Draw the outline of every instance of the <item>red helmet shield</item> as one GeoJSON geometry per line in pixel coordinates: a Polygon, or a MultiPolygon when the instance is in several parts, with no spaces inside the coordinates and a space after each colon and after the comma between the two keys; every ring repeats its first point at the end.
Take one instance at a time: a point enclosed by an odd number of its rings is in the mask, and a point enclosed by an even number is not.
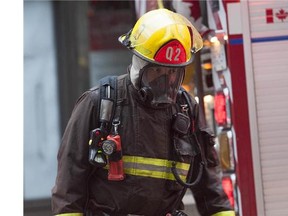
{"type": "Polygon", "coordinates": [[[156,61],[160,63],[173,64],[181,64],[186,62],[186,53],[184,48],[182,44],[177,40],[173,40],[167,43],[158,50],[154,58],[155,60],[156,61]]]}

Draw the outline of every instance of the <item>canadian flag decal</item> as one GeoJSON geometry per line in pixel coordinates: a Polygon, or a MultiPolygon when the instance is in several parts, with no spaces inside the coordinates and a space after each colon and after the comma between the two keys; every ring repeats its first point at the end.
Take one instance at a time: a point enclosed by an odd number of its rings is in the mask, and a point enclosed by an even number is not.
{"type": "Polygon", "coordinates": [[[280,8],[276,9],[268,8],[266,10],[266,23],[275,23],[288,22],[288,8],[280,8]]]}

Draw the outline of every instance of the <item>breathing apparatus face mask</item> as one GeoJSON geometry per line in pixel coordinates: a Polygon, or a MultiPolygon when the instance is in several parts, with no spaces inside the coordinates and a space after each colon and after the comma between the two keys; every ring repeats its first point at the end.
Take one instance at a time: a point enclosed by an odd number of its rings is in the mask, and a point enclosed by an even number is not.
{"type": "Polygon", "coordinates": [[[139,92],[141,97],[144,102],[153,107],[162,108],[160,107],[165,107],[171,104],[176,102],[176,97],[179,89],[184,77],[185,71],[184,67],[178,67],[180,68],[172,67],[168,67],[148,64],[140,70],[140,88],[139,92]]]}

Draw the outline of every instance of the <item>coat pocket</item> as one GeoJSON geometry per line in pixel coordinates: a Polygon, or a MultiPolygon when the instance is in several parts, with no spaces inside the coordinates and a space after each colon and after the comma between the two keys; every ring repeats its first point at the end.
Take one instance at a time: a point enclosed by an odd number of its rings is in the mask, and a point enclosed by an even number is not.
{"type": "Polygon", "coordinates": [[[219,160],[217,152],[215,148],[215,137],[213,133],[207,128],[202,128],[204,129],[200,129],[200,135],[201,137],[200,142],[202,142],[201,145],[202,149],[203,148],[206,161],[208,167],[214,167],[219,165],[219,160]]]}
{"type": "Polygon", "coordinates": [[[178,137],[174,137],[174,147],[177,155],[181,162],[185,162],[189,163],[191,159],[191,157],[193,157],[199,153],[200,152],[197,144],[194,138],[193,139],[193,135],[183,135],[185,136],[178,137]]]}
{"type": "MultiPolygon", "coordinates": [[[[177,163],[184,163],[189,164],[189,168],[192,165],[193,168],[194,158],[200,151],[197,144],[196,140],[193,137],[193,135],[183,135],[185,136],[176,137],[176,135],[173,139],[173,143],[176,156],[177,157],[173,159],[176,159],[177,163]]],[[[168,191],[179,191],[183,189],[183,186],[180,184],[175,180],[173,181],[167,181],[166,184],[168,191]]],[[[185,179],[181,179],[185,182],[187,180],[185,179]]],[[[186,175],[187,178],[188,171],[188,169],[186,175]]]]}

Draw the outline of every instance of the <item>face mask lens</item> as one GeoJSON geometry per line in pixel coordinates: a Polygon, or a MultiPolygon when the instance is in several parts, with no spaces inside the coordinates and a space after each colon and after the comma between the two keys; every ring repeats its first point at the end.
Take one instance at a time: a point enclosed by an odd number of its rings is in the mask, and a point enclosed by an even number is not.
{"type": "Polygon", "coordinates": [[[142,78],[142,85],[151,89],[153,93],[153,99],[152,103],[157,104],[166,103],[164,104],[170,103],[174,103],[176,100],[176,96],[184,76],[184,68],[159,67],[148,67],[143,71],[142,78]]]}

